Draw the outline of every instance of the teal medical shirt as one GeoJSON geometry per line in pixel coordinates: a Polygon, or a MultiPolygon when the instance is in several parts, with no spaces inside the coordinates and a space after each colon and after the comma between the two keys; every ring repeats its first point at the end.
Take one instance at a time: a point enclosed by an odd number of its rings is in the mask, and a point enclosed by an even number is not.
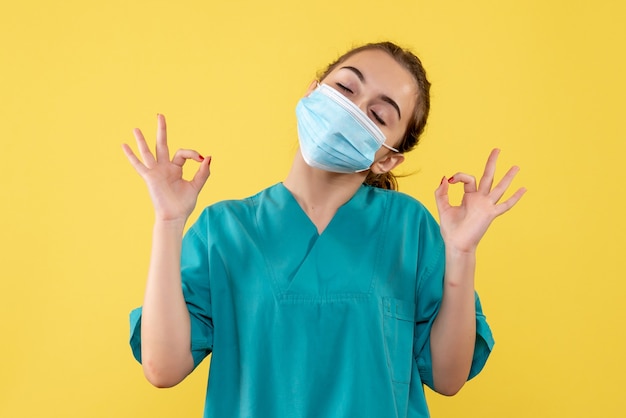
{"type": "MultiPolygon", "coordinates": [[[[206,208],[184,237],[181,261],[183,288],[191,319],[191,348],[196,366],[212,352],[204,418],[272,418],[347,417],[354,418],[429,417],[422,384],[433,386],[430,346],[430,329],[441,302],[445,261],[444,247],[438,224],[418,201],[402,193],[363,186],[339,210],[321,235],[283,184],[277,184],[248,199],[222,202],[206,208]]],[[[481,370],[494,344],[477,296],[477,337],[470,379],[481,370]]],[[[141,362],[141,308],[131,312],[131,345],[136,359],[141,362]]]]}

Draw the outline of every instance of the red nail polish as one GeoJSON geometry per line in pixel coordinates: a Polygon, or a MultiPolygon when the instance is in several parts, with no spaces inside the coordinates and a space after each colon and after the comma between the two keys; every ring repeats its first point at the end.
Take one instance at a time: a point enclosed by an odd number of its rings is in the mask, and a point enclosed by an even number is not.
{"type": "Polygon", "coordinates": [[[208,165],[210,166],[212,159],[212,157],[207,157],[209,158],[208,165]]]}
{"type": "Polygon", "coordinates": [[[199,155],[200,160],[203,161],[204,159],[205,158],[201,155],[199,155]]]}
{"type": "Polygon", "coordinates": [[[452,183],[454,180],[454,176],[448,179],[448,183],[452,183]]]}
{"type": "Polygon", "coordinates": [[[444,180],[445,180],[445,176],[443,176],[441,180],[440,185],[443,184],[444,180]]]}

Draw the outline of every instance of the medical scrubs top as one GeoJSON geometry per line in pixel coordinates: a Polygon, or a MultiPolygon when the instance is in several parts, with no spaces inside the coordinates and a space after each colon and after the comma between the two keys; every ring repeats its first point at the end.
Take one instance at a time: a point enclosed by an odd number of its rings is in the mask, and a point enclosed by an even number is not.
{"type": "MultiPolygon", "coordinates": [[[[220,202],[207,208],[184,236],[181,260],[183,290],[191,320],[191,349],[196,366],[212,352],[204,418],[260,417],[265,418],[344,417],[358,418],[429,417],[422,384],[433,386],[430,346],[430,331],[442,299],[445,256],[439,226],[422,204],[405,194],[363,185],[339,210],[321,235],[289,191],[280,183],[246,199],[220,202]]],[[[494,344],[477,296],[476,298],[477,335],[470,379],[481,370],[494,344]]],[[[141,362],[141,308],[131,312],[131,345],[135,357],[141,362]]]]}

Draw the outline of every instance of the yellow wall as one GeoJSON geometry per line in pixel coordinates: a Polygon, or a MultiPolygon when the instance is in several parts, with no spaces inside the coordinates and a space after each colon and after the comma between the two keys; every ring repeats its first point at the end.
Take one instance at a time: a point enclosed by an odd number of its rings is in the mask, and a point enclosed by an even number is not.
{"type": "Polygon", "coordinates": [[[625,159],[626,63],[626,3],[617,0],[423,1],[190,1],[6,1],[0,8],[1,255],[0,310],[0,417],[201,417],[207,363],[176,389],[156,390],[145,381],[127,346],[127,311],[141,303],[149,249],[152,215],[145,186],[124,158],[119,144],[132,140],[131,128],[140,126],[152,136],[157,111],[169,117],[171,148],[190,147],[213,156],[213,176],[200,198],[199,207],[227,198],[246,196],[283,178],[296,148],[294,105],[318,69],[355,43],[388,38],[414,48],[421,55],[433,83],[433,112],[424,142],[406,164],[405,172],[419,171],[401,182],[401,188],[435,209],[432,193],[440,178],[461,169],[478,173],[491,147],[502,147],[501,166],[522,165],[516,184],[530,189],[517,208],[495,224],[480,249],[478,287],[498,343],[484,372],[454,399],[429,394],[433,417],[621,417],[626,409],[626,359],[624,259],[626,224],[622,192],[625,159]]]}

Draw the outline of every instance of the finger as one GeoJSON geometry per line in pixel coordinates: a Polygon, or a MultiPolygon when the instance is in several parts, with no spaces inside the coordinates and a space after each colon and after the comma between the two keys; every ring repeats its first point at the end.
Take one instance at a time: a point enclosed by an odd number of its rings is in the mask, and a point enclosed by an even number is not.
{"type": "Polygon", "coordinates": [[[490,194],[493,202],[495,203],[499,201],[505,193],[508,188],[519,171],[521,169],[517,166],[512,166],[502,179],[493,189],[490,194]]]}
{"type": "Polygon", "coordinates": [[[440,214],[446,210],[450,207],[448,192],[449,185],[447,180],[445,176],[441,180],[440,186],[435,190],[435,195],[436,203],[438,210],[440,214]]]}
{"type": "Polygon", "coordinates": [[[203,188],[210,175],[210,166],[212,157],[210,156],[203,160],[199,168],[191,181],[195,188],[199,191],[203,188]]]}
{"type": "Polygon", "coordinates": [[[164,115],[157,114],[157,123],[156,146],[156,157],[157,161],[161,162],[165,162],[169,161],[169,151],[167,143],[167,132],[166,123],[164,115]]]}
{"type": "Polygon", "coordinates": [[[137,172],[141,175],[145,173],[147,169],[143,163],[138,159],[130,147],[126,144],[122,144],[122,148],[126,156],[131,164],[137,172]]]}
{"type": "Polygon", "coordinates": [[[181,167],[184,165],[187,160],[193,160],[201,162],[205,159],[199,153],[193,150],[185,149],[179,149],[174,155],[172,159],[172,163],[181,167]]]}
{"type": "Polygon", "coordinates": [[[500,204],[496,205],[496,217],[506,212],[512,208],[521,198],[525,194],[526,190],[525,188],[520,188],[508,199],[500,204]]]}
{"type": "Polygon", "coordinates": [[[494,174],[495,176],[496,165],[497,159],[499,155],[500,151],[498,148],[492,150],[488,158],[483,175],[480,180],[478,190],[485,193],[489,193],[493,184],[494,174]]]}
{"type": "Polygon", "coordinates": [[[452,184],[459,183],[459,182],[464,184],[464,189],[465,193],[469,193],[476,192],[477,190],[475,177],[465,173],[457,173],[449,179],[448,183],[452,184]]]}
{"type": "Polygon", "coordinates": [[[140,156],[147,167],[154,165],[155,161],[154,157],[149,148],[141,131],[137,127],[133,131],[134,136],[135,136],[140,156]]]}

